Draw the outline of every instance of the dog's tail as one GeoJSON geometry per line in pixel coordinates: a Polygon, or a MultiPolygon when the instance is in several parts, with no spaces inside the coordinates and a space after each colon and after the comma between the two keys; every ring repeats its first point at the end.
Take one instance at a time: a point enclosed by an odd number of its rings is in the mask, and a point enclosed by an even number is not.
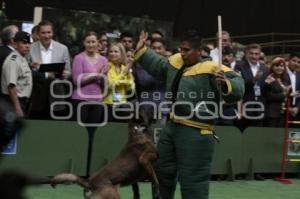
{"type": "Polygon", "coordinates": [[[87,180],[74,174],[68,173],[63,173],[55,176],[51,179],[51,184],[54,188],[56,184],[77,184],[82,187],[86,189],[89,189],[89,184],[87,180]]]}

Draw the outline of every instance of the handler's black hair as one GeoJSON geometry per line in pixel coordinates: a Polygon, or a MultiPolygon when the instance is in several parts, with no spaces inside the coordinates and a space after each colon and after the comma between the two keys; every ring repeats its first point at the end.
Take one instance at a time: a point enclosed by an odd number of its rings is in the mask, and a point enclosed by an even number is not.
{"type": "Polygon", "coordinates": [[[193,48],[197,49],[202,47],[202,40],[200,35],[199,32],[193,29],[191,29],[186,31],[185,31],[181,37],[180,40],[180,42],[185,42],[183,41],[190,43],[193,48]]]}

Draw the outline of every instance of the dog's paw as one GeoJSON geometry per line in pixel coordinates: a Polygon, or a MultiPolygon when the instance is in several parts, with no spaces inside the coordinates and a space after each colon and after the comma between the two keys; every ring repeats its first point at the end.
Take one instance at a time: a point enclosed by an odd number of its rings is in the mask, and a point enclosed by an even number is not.
{"type": "Polygon", "coordinates": [[[51,187],[54,188],[56,188],[56,183],[51,183],[51,187]]]}
{"type": "Polygon", "coordinates": [[[54,189],[57,184],[72,184],[77,181],[77,176],[73,174],[63,173],[64,174],[59,174],[53,177],[51,181],[51,185],[54,189]]]}
{"type": "Polygon", "coordinates": [[[156,191],[155,195],[154,193],[154,199],[161,199],[161,196],[159,191],[156,191]]]}
{"type": "Polygon", "coordinates": [[[159,189],[156,187],[154,187],[154,193],[152,194],[154,194],[153,198],[156,199],[161,199],[161,197],[159,189]]]}

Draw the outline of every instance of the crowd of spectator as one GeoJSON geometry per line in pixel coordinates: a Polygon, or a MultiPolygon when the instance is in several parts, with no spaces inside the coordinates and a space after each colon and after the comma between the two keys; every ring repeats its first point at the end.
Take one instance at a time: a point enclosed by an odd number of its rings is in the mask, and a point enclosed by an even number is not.
{"type": "MultiPolygon", "coordinates": [[[[139,37],[129,32],[122,32],[119,38],[112,42],[105,31],[97,33],[92,31],[87,32],[83,38],[83,50],[73,57],[71,57],[67,46],[55,40],[53,23],[46,21],[42,21],[32,29],[31,42],[29,40],[29,34],[19,30],[17,26],[11,25],[3,28],[1,32],[0,60],[1,96],[13,105],[18,115],[32,119],[43,119],[66,118],[72,120],[79,120],[84,123],[98,123],[104,120],[104,111],[108,112],[108,121],[120,121],[115,116],[114,107],[122,107],[130,102],[152,102],[157,109],[167,110],[168,105],[164,106],[158,106],[167,100],[168,92],[161,81],[147,72],[134,61],[135,43],[139,37]],[[64,69],[59,73],[52,71],[40,71],[41,64],[65,63],[64,69]],[[71,82],[72,87],[66,85],[62,80],[71,82]]],[[[242,100],[235,104],[222,104],[216,123],[220,125],[234,125],[242,130],[249,126],[260,126],[283,127],[287,98],[291,102],[289,110],[293,120],[300,120],[299,110],[300,106],[300,54],[292,51],[288,57],[276,56],[267,60],[259,44],[251,43],[244,49],[234,48],[229,32],[222,31],[222,63],[236,71],[243,77],[246,91],[242,100]]],[[[173,51],[169,42],[172,38],[166,38],[162,32],[157,30],[151,33],[147,41],[147,46],[161,56],[167,58],[181,51],[177,47],[173,51]]],[[[215,45],[203,43],[201,51],[203,61],[210,58],[217,63],[219,59],[218,38],[215,45]]],[[[163,111],[163,118],[167,119],[169,111],[163,111]]],[[[154,114],[160,111],[155,109],[154,114]]]]}

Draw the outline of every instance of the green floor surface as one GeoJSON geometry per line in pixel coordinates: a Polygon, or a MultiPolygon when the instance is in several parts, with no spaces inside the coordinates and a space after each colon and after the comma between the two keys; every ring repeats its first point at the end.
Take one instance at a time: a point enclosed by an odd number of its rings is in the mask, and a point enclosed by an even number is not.
{"type": "MultiPolygon", "coordinates": [[[[219,181],[221,182],[215,181],[211,182],[210,187],[210,199],[295,199],[300,198],[300,180],[293,179],[293,183],[289,185],[284,185],[275,181],[271,180],[259,181],[237,181],[233,182],[219,181]]],[[[61,185],[54,189],[49,186],[44,185],[37,187],[27,189],[27,194],[28,199],[82,199],[83,197],[81,188],[75,185],[61,185]]],[[[140,190],[142,199],[151,199],[151,194],[150,185],[146,183],[140,183],[140,190]]],[[[122,187],[120,189],[121,199],[132,199],[132,192],[130,187],[122,187]]],[[[177,189],[176,195],[176,199],[180,199],[181,198],[179,189],[177,189]]]]}

